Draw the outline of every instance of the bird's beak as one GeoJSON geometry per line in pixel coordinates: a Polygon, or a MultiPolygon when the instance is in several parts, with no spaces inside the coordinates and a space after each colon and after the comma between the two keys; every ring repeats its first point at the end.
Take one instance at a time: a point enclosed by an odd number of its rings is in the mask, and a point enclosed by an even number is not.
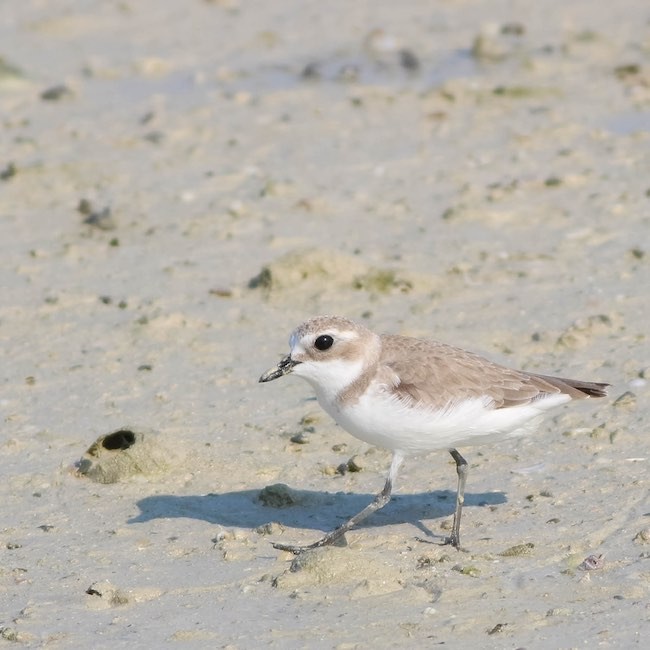
{"type": "Polygon", "coordinates": [[[259,382],[266,382],[274,380],[287,374],[291,373],[295,365],[298,365],[300,362],[292,360],[290,355],[286,355],[275,367],[268,370],[260,377],[259,382]]]}

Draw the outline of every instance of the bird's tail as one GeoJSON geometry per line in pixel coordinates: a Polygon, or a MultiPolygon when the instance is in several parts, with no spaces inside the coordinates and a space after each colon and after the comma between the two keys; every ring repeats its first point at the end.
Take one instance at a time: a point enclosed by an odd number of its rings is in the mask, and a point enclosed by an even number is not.
{"type": "Polygon", "coordinates": [[[593,382],[541,375],[534,375],[557,388],[563,393],[569,394],[572,398],[605,397],[607,394],[607,388],[611,385],[607,383],[593,382]]]}

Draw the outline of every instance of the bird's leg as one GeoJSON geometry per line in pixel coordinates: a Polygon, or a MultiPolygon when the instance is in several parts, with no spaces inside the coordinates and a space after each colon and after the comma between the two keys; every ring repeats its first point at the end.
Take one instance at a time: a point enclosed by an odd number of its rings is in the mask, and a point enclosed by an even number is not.
{"type": "Polygon", "coordinates": [[[329,533],[319,540],[311,544],[303,546],[286,545],[281,543],[273,543],[274,548],[291,552],[297,554],[305,550],[312,549],[334,544],[345,535],[346,532],[373,513],[383,507],[389,502],[392,489],[392,481],[388,478],[381,492],[377,494],[372,502],[361,511],[352,517],[346,522],[329,533]]]}
{"type": "Polygon", "coordinates": [[[456,469],[458,477],[458,481],[456,499],[456,506],[453,521],[451,535],[445,539],[445,543],[453,546],[460,550],[460,529],[461,515],[464,502],[464,497],[465,487],[468,470],[468,463],[458,451],[452,448],[450,453],[456,464],[456,469]]]}
{"type": "Polygon", "coordinates": [[[318,548],[325,546],[334,544],[343,537],[345,533],[372,514],[383,507],[390,501],[393,485],[399,468],[403,460],[403,456],[396,452],[393,457],[388,477],[382,490],[378,493],[370,504],[343,524],[332,531],[319,540],[311,544],[303,546],[286,545],[281,543],[273,543],[274,548],[298,554],[306,550],[318,548]]]}

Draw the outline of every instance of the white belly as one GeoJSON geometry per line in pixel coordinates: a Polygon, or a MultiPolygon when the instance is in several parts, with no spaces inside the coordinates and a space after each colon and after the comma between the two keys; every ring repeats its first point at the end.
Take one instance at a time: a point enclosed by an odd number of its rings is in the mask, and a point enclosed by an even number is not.
{"type": "Polygon", "coordinates": [[[556,394],[525,405],[499,409],[492,408],[489,398],[473,398],[460,401],[438,410],[408,405],[381,389],[368,391],[357,401],[350,405],[342,405],[336,402],[332,403],[318,395],[320,405],[350,434],[370,444],[408,455],[498,441],[527,434],[534,430],[541,415],[547,410],[571,400],[568,395],[556,394]]]}

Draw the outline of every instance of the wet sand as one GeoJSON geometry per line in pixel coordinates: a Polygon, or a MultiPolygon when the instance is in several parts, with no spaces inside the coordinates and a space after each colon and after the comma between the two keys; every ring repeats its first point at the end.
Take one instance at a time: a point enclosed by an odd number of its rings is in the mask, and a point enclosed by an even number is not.
{"type": "Polygon", "coordinates": [[[29,647],[183,647],[378,648],[440,644],[456,648],[642,647],[649,631],[648,308],[650,205],[650,9],[640,0],[597,6],[590,1],[356,3],[201,1],[46,3],[30,0],[5,6],[0,16],[0,329],[2,360],[0,638],[29,647]],[[256,379],[286,351],[288,334],[300,321],[320,313],[344,314],[380,331],[435,338],[479,352],[510,367],[611,383],[610,398],[569,405],[551,414],[535,436],[510,444],[461,449],[470,464],[461,553],[439,544],[451,521],[456,473],[447,453],[406,461],[391,504],[347,536],[349,545],[295,557],[273,549],[270,541],[311,542],[365,505],[383,484],[390,456],[349,436],[320,411],[307,384],[293,378],[261,386],[256,379]],[[84,456],[96,439],[123,430],[84,456]]]}

